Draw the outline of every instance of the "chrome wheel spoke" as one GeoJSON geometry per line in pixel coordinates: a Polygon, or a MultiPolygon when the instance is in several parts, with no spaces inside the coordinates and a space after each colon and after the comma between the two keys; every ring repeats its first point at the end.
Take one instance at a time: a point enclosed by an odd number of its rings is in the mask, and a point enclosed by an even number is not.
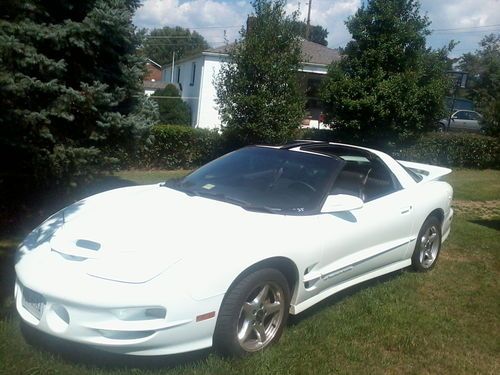
{"type": "Polygon", "coordinates": [[[241,328],[238,333],[238,339],[241,343],[245,342],[248,338],[254,327],[253,326],[253,322],[252,322],[249,320],[244,320],[243,324],[241,328]]]}
{"type": "Polygon", "coordinates": [[[437,233],[433,232],[429,237],[429,241],[431,244],[435,241],[437,237],[437,233]]]}
{"type": "Polygon", "coordinates": [[[255,298],[253,302],[258,305],[262,305],[265,301],[268,295],[269,291],[269,285],[265,284],[262,289],[255,298]]]}
{"type": "Polygon", "coordinates": [[[258,339],[259,343],[263,344],[266,340],[267,337],[266,336],[265,328],[263,324],[258,324],[254,326],[254,329],[258,339]]]}
{"type": "Polygon", "coordinates": [[[254,308],[253,304],[247,302],[243,304],[242,311],[245,317],[245,321],[247,319],[253,319],[253,314],[254,308]]]}
{"type": "Polygon", "coordinates": [[[278,301],[271,303],[265,303],[263,307],[264,307],[264,309],[266,316],[271,316],[281,311],[281,303],[278,301]]]}
{"type": "Polygon", "coordinates": [[[283,289],[277,283],[271,282],[257,284],[249,293],[247,299],[241,306],[237,329],[237,337],[238,341],[244,350],[251,352],[261,350],[269,344],[276,336],[280,329],[285,311],[285,302],[283,289]]]}

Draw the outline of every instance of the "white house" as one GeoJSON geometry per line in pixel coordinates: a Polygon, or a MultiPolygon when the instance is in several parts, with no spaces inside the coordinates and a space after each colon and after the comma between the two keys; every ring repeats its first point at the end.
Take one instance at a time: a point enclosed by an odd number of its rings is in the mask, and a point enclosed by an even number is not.
{"type": "MultiPolygon", "coordinates": [[[[203,128],[220,128],[221,123],[215,101],[216,95],[214,80],[228,57],[227,51],[233,46],[231,45],[207,50],[195,55],[164,66],[162,70],[162,81],[176,84],[180,91],[182,99],[189,104],[192,112],[192,126],[203,128]]],[[[329,63],[340,59],[339,51],[305,40],[301,40],[303,60],[299,77],[301,86],[306,94],[307,100],[307,108],[313,120],[318,120],[321,110],[318,103],[317,92],[321,80],[327,72],[329,63]]]]}

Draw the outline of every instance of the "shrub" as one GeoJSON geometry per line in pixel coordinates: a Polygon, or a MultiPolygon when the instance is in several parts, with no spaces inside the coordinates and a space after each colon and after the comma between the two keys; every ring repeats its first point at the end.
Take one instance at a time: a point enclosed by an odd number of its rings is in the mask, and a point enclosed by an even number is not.
{"type": "Polygon", "coordinates": [[[475,168],[481,169],[488,168],[500,169],[500,149],[498,138],[491,137],[466,133],[428,133],[417,140],[414,144],[393,153],[394,156],[400,159],[415,161],[444,166],[456,167],[475,168]]]}
{"type": "Polygon", "coordinates": [[[153,168],[171,169],[186,168],[192,168],[203,164],[219,156],[222,152],[221,137],[217,131],[176,125],[159,125],[153,127],[151,132],[153,137],[152,142],[144,152],[142,159],[138,166],[153,168]]]}
{"type": "MultiPolygon", "coordinates": [[[[359,144],[362,146],[380,149],[399,159],[421,162],[431,164],[454,167],[477,168],[481,169],[488,168],[500,169],[500,149],[498,138],[475,134],[467,133],[427,133],[413,142],[399,145],[389,141],[383,142],[379,144],[359,144]]],[[[308,129],[303,129],[297,135],[297,139],[306,139],[333,142],[351,143],[350,140],[339,137],[335,131],[328,130],[308,129]]]]}
{"type": "Polygon", "coordinates": [[[163,89],[155,90],[153,97],[157,101],[159,109],[160,122],[170,124],[187,125],[188,127],[191,123],[191,110],[188,104],[181,99],[179,92],[173,84],[169,84],[163,89]]]}

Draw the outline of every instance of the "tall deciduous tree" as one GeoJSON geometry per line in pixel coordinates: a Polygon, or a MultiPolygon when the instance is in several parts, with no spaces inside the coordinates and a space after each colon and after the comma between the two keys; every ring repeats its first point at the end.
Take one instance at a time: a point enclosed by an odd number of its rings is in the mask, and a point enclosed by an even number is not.
{"type": "Polygon", "coordinates": [[[299,126],[304,110],[304,99],[300,92],[297,77],[297,73],[301,59],[301,51],[298,34],[293,30],[297,15],[285,16],[285,0],[254,0],[253,5],[255,14],[249,21],[250,28],[241,30],[242,39],[230,49],[227,63],[222,67],[217,80],[217,101],[225,135],[233,141],[235,146],[252,143],[278,143],[287,140],[299,126]]]}
{"type": "MultiPolygon", "coordinates": [[[[309,35],[308,40],[312,42],[327,46],[328,44],[327,38],[329,33],[327,29],[319,25],[310,25],[310,31],[309,35]]],[[[307,26],[305,22],[301,21],[297,21],[295,24],[296,30],[298,34],[305,38],[307,26]]]]}
{"type": "Polygon", "coordinates": [[[500,34],[490,34],[482,39],[480,43],[481,48],[474,53],[468,53],[462,56],[459,62],[460,70],[468,73],[468,90],[466,90],[466,95],[475,102],[477,110],[483,114],[487,132],[496,136],[500,135],[500,34]]]}
{"type": "Polygon", "coordinates": [[[430,23],[427,17],[420,15],[418,0],[371,0],[361,7],[346,23],[353,40],[346,45],[341,62],[332,63],[322,93],[328,118],[336,123],[336,128],[344,130],[346,136],[359,142],[370,142],[374,143],[409,139],[416,133],[432,128],[443,113],[443,102],[449,82],[445,74],[448,62],[446,58],[449,47],[434,52],[426,48],[426,38],[429,33],[428,27],[430,23]]]}
{"type": "Polygon", "coordinates": [[[143,45],[140,52],[145,56],[162,65],[171,62],[175,51],[175,59],[179,59],[186,56],[208,49],[209,45],[202,35],[194,31],[180,27],[164,27],[162,28],[147,30],[143,30],[144,38],[143,45]]]}
{"type": "Polygon", "coordinates": [[[114,152],[122,146],[132,145],[155,120],[155,108],[141,98],[141,84],[144,73],[144,61],[134,53],[138,43],[131,20],[133,12],[139,5],[139,0],[89,1],[65,0],[43,1],[35,0],[11,1],[2,10],[0,18],[0,155],[4,165],[0,185],[16,182],[20,191],[23,182],[33,190],[38,189],[43,185],[75,181],[73,177],[81,176],[103,168],[116,160],[114,152]]]}

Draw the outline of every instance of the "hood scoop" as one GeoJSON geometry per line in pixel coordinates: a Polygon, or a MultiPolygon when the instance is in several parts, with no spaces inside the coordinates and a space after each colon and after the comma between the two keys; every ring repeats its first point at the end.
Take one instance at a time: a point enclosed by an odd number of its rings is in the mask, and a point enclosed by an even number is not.
{"type": "Polygon", "coordinates": [[[100,254],[101,244],[98,242],[86,239],[75,239],[66,237],[62,232],[58,235],[54,236],[50,242],[50,246],[52,251],[57,253],[67,260],[74,261],[82,261],[88,259],[93,259],[99,257],[100,254]]]}
{"type": "Polygon", "coordinates": [[[90,250],[97,251],[101,248],[101,244],[90,240],[82,239],[78,239],[76,242],[76,246],[81,248],[90,250]]]}

